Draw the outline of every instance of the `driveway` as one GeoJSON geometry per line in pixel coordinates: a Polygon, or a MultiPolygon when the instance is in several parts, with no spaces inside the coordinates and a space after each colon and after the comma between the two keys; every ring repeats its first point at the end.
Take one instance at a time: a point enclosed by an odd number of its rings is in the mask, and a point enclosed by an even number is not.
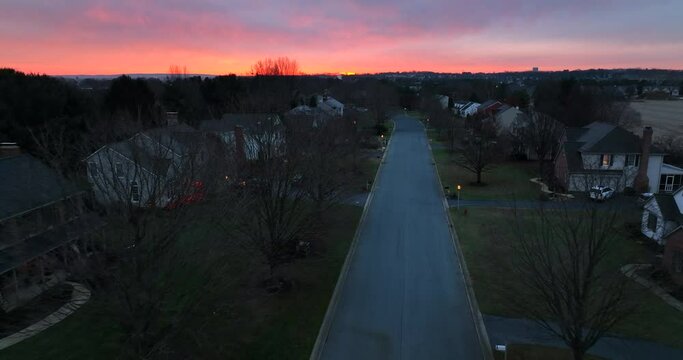
{"type": "Polygon", "coordinates": [[[396,128],[365,217],[360,226],[355,250],[349,259],[347,275],[338,286],[337,295],[327,319],[330,328],[321,332],[320,354],[322,359],[482,359],[482,351],[466,291],[465,282],[452,241],[439,187],[422,125],[416,120],[407,116],[396,116],[396,128]]]}
{"type": "MultiPolygon", "coordinates": [[[[564,343],[550,335],[536,323],[530,320],[500,317],[488,315],[483,315],[492,346],[500,344],[534,344],[555,347],[567,347],[564,343]]],[[[652,342],[642,340],[612,336],[607,336],[600,339],[588,352],[593,355],[609,359],[618,359],[633,360],[640,359],[644,360],[653,359],[683,359],[683,350],[652,342]]]]}

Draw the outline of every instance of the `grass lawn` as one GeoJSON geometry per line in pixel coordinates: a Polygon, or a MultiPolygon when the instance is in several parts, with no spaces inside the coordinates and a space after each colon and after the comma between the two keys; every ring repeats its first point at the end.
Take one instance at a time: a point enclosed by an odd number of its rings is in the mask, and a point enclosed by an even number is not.
{"type": "MultiPolygon", "coordinates": [[[[511,237],[505,235],[513,215],[511,210],[469,208],[467,215],[458,215],[454,210],[451,213],[472,280],[479,306],[483,313],[501,316],[516,317],[524,317],[524,315],[516,312],[508,306],[510,293],[515,293],[515,277],[506,268],[506,259],[510,259],[509,250],[511,237]]],[[[614,332],[627,336],[640,338],[664,343],[672,346],[683,347],[683,314],[669,306],[656,296],[647,291],[638,292],[639,310],[616,328],[614,332]]],[[[619,231],[619,246],[614,248],[607,260],[606,265],[617,269],[624,264],[641,262],[647,260],[648,252],[624,231],[619,231]]],[[[618,224],[617,229],[623,228],[618,224]]]]}
{"type": "Polygon", "coordinates": [[[541,188],[528,180],[537,176],[537,163],[530,161],[507,161],[500,164],[490,171],[482,174],[482,180],[486,185],[473,185],[476,181],[476,175],[457,165],[453,159],[455,155],[442,148],[432,148],[433,153],[443,185],[455,189],[458,184],[462,185],[461,200],[514,200],[538,200],[541,188]]]}
{"type": "MultiPolygon", "coordinates": [[[[558,360],[572,360],[573,356],[570,350],[566,349],[550,347],[520,344],[507,345],[506,353],[500,352],[494,352],[494,359],[499,360],[545,360],[549,359],[558,360]]],[[[598,357],[587,355],[584,360],[594,360],[603,359],[598,357]]]]}
{"type": "MultiPolygon", "coordinates": [[[[326,215],[332,220],[325,233],[321,235],[318,254],[283,266],[280,273],[293,282],[293,288],[288,292],[275,295],[269,294],[259,285],[266,273],[264,265],[244,250],[231,253],[230,266],[221,267],[220,277],[225,279],[224,284],[203,295],[201,304],[184,325],[188,327],[173,339],[174,346],[197,358],[266,359],[301,359],[309,356],[362,211],[358,206],[339,206],[326,215]]],[[[117,359],[122,338],[117,323],[108,309],[110,305],[94,293],[91,301],[67,319],[40,334],[0,352],[1,359],[117,359]]],[[[183,287],[178,293],[197,284],[202,279],[195,279],[193,274],[189,273],[173,281],[183,287]]],[[[202,236],[211,236],[210,232],[194,231],[192,240],[199,243],[202,236]]]]}

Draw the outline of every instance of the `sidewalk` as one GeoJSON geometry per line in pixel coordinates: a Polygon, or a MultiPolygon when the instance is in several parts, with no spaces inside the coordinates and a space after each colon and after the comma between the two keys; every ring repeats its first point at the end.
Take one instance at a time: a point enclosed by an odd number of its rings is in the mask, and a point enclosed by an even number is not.
{"type": "MultiPolygon", "coordinates": [[[[484,315],[484,320],[491,343],[491,346],[507,344],[531,344],[555,347],[566,347],[563,342],[549,335],[546,331],[533,321],[524,319],[507,318],[489,315],[484,315]]],[[[611,359],[683,359],[683,349],[679,349],[649,341],[615,336],[606,336],[599,340],[588,352],[589,354],[611,359]]]]}
{"type": "Polygon", "coordinates": [[[65,282],[73,286],[72,297],[70,301],[54,312],[43,319],[14,334],[1,339],[0,340],[0,350],[4,349],[31,337],[45,330],[61,321],[70,315],[89,300],[91,294],[89,290],[79,283],[69,282],[65,282]]]}

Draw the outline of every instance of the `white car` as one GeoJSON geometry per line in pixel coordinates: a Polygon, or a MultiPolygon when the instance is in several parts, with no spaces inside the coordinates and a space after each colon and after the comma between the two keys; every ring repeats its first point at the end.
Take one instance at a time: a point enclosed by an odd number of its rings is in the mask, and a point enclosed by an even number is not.
{"type": "Polygon", "coordinates": [[[589,192],[589,196],[592,200],[599,201],[603,201],[613,197],[614,193],[614,189],[611,188],[606,186],[599,185],[591,188],[589,192]]]}

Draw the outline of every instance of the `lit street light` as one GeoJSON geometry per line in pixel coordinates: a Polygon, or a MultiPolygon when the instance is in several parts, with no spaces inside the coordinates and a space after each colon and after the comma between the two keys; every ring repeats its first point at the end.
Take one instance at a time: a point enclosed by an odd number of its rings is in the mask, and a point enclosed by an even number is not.
{"type": "Polygon", "coordinates": [[[460,205],[460,195],[461,185],[458,184],[457,187],[457,210],[459,213],[460,205]]]}

